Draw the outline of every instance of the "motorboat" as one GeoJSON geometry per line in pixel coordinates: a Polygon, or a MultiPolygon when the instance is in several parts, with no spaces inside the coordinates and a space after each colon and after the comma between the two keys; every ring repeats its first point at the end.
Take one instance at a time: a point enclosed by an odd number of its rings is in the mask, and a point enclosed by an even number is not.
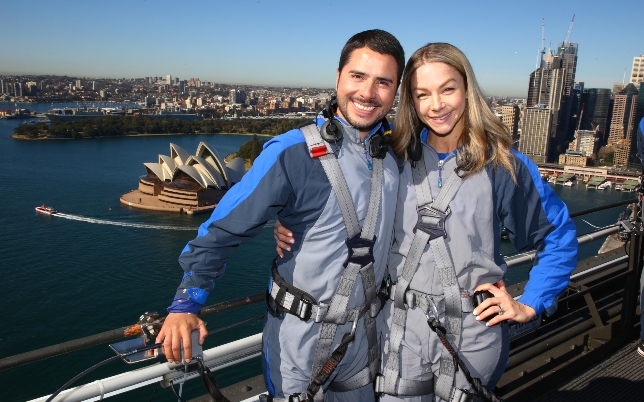
{"type": "Polygon", "coordinates": [[[40,206],[34,207],[37,212],[45,214],[50,215],[56,214],[57,212],[54,208],[45,206],[45,205],[40,206]]]}

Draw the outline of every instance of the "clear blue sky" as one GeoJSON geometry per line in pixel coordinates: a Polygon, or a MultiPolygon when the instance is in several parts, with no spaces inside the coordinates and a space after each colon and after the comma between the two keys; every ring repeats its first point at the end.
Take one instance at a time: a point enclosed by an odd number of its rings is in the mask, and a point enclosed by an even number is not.
{"type": "Polygon", "coordinates": [[[576,15],[570,41],[580,43],[576,80],[585,82],[587,87],[612,88],[613,83],[622,79],[625,68],[629,75],[633,56],[644,54],[644,0],[609,1],[545,0],[532,2],[506,1],[464,1],[398,0],[394,1],[306,0],[159,1],[155,0],[11,1],[3,2],[0,29],[0,74],[49,74],[88,77],[136,77],[173,75],[185,79],[192,77],[220,83],[289,86],[332,87],[340,51],[349,36],[366,29],[379,28],[389,31],[401,41],[407,56],[427,42],[441,41],[452,43],[464,51],[472,63],[481,85],[488,94],[526,97],[529,73],[535,68],[541,37],[541,20],[546,19],[546,44],[554,47],[564,39],[572,16],[576,15]]]}

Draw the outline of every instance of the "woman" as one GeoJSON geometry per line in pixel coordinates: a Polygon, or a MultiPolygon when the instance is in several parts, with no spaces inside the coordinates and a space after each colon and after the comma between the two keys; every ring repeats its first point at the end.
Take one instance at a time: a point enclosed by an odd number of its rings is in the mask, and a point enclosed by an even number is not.
{"type": "MultiPolygon", "coordinates": [[[[513,150],[510,132],[488,108],[476,81],[471,65],[463,53],[454,46],[442,42],[423,46],[411,56],[406,66],[400,92],[400,105],[392,140],[393,150],[405,159],[399,187],[394,238],[388,265],[389,272],[396,285],[381,315],[382,323],[383,376],[376,387],[384,393],[382,400],[404,399],[410,401],[453,400],[460,394],[474,391],[460,370],[455,370],[455,364],[444,345],[427,323],[437,312],[440,325],[447,329],[447,339],[456,349],[473,377],[480,379],[486,387],[492,390],[500,378],[507,362],[509,343],[506,325],[496,325],[506,321],[527,322],[536,315],[556,309],[556,297],[568,284],[570,273],[577,265],[576,232],[565,205],[540,177],[537,167],[525,156],[513,150]],[[517,250],[536,248],[538,254],[523,295],[517,302],[505,291],[502,280],[507,267],[499,254],[500,232],[504,225],[517,250]],[[474,309],[472,302],[474,292],[486,292],[490,296],[474,309]]],[[[286,248],[293,240],[277,234],[278,247],[286,248]]]]}

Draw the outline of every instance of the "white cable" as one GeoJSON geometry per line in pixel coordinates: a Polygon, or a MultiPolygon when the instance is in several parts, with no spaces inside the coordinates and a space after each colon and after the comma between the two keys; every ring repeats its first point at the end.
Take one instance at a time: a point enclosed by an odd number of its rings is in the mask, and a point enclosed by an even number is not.
{"type": "Polygon", "coordinates": [[[587,221],[583,219],[581,220],[586,223],[592,227],[596,229],[601,229],[601,227],[597,226],[594,225],[587,221]]]}

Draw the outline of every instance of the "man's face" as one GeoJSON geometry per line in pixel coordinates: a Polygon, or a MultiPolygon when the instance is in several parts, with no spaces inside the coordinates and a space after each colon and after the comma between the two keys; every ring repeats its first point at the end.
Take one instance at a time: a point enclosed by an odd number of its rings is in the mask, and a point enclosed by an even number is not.
{"type": "Polygon", "coordinates": [[[336,86],[338,105],[338,115],[351,125],[359,130],[363,140],[369,132],[387,113],[392,107],[397,88],[397,64],[393,56],[378,53],[366,47],[354,50],[350,55],[349,60],[343,68],[337,71],[336,86]]]}

